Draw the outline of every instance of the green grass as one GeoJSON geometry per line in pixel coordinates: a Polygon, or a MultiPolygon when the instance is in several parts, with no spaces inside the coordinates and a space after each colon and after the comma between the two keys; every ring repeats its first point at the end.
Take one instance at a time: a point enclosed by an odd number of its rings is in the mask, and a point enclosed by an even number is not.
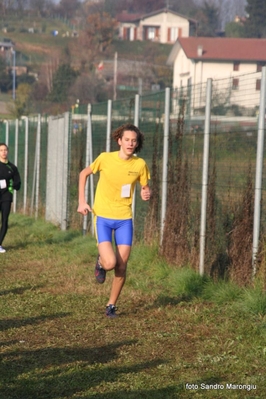
{"type": "MultiPolygon", "coordinates": [[[[133,60],[141,58],[143,61],[143,54],[147,54],[147,52],[152,53],[156,53],[158,57],[162,57],[166,61],[169,55],[172,48],[172,44],[167,44],[155,43],[148,41],[134,41],[118,40],[114,40],[112,46],[115,49],[113,50],[118,52],[118,56],[122,58],[129,58],[133,60]]],[[[164,66],[165,68],[165,64],[161,64],[164,66]]]]}
{"type": "Polygon", "coordinates": [[[0,21],[0,26],[5,27],[13,31],[2,32],[1,38],[5,37],[13,41],[16,45],[17,56],[16,59],[17,65],[25,65],[36,68],[36,65],[41,64],[54,55],[55,52],[61,55],[62,50],[66,47],[69,42],[78,40],[75,38],[67,37],[63,37],[68,31],[71,35],[72,27],[65,21],[51,18],[29,17],[8,16],[5,20],[0,21]],[[50,33],[54,30],[58,30],[58,36],[54,36],[50,33]],[[30,28],[35,28],[35,33],[30,33],[26,31],[30,28]]]}
{"type": "Polygon", "coordinates": [[[112,273],[108,273],[106,283],[100,286],[95,283],[93,275],[94,262],[97,252],[94,237],[84,237],[77,231],[62,232],[50,224],[22,216],[12,214],[10,218],[10,228],[4,243],[7,250],[0,258],[0,398],[7,399],[126,399],[151,398],[155,399],[182,398],[266,398],[266,321],[265,294],[257,283],[254,289],[242,289],[226,282],[215,283],[188,268],[179,269],[167,264],[158,254],[156,248],[147,248],[144,244],[134,246],[128,267],[128,278],[118,304],[118,319],[109,320],[103,315],[110,288],[112,273]],[[233,386],[229,389],[225,384],[247,384],[246,390],[233,386]],[[249,390],[248,385],[253,385],[257,388],[249,390]]]}

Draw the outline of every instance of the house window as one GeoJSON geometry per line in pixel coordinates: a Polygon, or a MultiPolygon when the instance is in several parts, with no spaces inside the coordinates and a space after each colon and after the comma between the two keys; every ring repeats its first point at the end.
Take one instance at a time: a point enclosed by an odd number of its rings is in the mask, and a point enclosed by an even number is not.
{"type": "Polygon", "coordinates": [[[241,62],[234,62],[233,66],[233,70],[235,71],[239,71],[240,63],[241,62]]]}
{"type": "Polygon", "coordinates": [[[178,37],[178,28],[170,28],[170,40],[171,42],[175,42],[178,37]]]}
{"type": "Polygon", "coordinates": [[[156,31],[155,27],[149,27],[147,30],[147,39],[152,40],[156,39],[155,38],[155,35],[156,31]]]}
{"type": "Polygon", "coordinates": [[[239,88],[239,79],[234,78],[232,82],[232,89],[234,90],[238,90],[239,88]]]}
{"type": "Polygon", "coordinates": [[[260,91],[261,87],[261,79],[257,79],[256,82],[256,91],[260,91]]]}
{"type": "Polygon", "coordinates": [[[257,72],[261,72],[262,71],[262,67],[266,65],[266,63],[264,62],[258,62],[257,65],[257,72]]]}
{"type": "Polygon", "coordinates": [[[178,38],[182,37],[182,28],[172,27],[173,28],[168,28],[167,41],[171,43],[171,42],[175,42],[177,39],[178,38]]]}

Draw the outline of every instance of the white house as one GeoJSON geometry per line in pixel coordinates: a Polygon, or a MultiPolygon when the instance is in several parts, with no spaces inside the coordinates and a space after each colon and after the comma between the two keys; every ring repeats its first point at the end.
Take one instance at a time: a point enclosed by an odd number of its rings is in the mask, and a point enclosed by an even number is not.
{"type": "Polygon", "coordinates": [[[120,39],[133,41],[138,40],[142,41],[147,40],[156,41],[162,43],[174,43],[178,37],[188,37],[195,31],[196,21],[170,10],[166,8],[145,15],[122,13],[117,16],[117,19],[119,23],[119,35],[120,39]]]}
{"type": "Polygon", "coordinates": [[[12,41],[1,41],[0,39],[0,51],[3,52],[12,51],[15,45],[12,41]]]}
{"type": "MultiPolygon", "coordinates": [[[[266,65],[266,39],[223,38],[197,37],[182,37],[177,39],[171,51],[167,61],[167,65],[173,65],[173,87],[178,89],[192,85],[202,85],[206,83],[208,78],[212,78],[216,83],[220,81],[220,86],[226,81],[229,86],[225,89],[230,91],[231,99],[231,103],[239,104],[238,92],[241,90],[241,102],[245,96],[250,102],[250,106],[257,106],[259,102],[260,86],[260,74],[254,72],[261,72],[262,66],[266,65]],[[254,73],[253,78],[253,83],[246,87],[243,75],[251,74],[254,73]]],[[[199,107],[203,99],[198,97],[193,107],[199,107]]]]}

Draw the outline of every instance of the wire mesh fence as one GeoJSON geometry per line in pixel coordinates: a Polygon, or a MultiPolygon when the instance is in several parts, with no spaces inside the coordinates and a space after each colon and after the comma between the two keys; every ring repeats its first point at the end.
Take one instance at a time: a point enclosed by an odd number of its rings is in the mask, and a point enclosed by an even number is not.
{"type": "MultiPolygon", "coordinates": [[[[164,224],[164,239],[161,243],[162,253],[173,262],[179,264],[189,263],[197,266],[199,259],[199,243],[200,231],[204,134],[206,127],[206,97],[207,89],[206,82],[199,85],[190,85],[171,91],[171,100],[167,111],[165,91],[161,91],[140,97],[136,103],[136,96],[121,100],[89,105],[80,105],[78,110],[73,110],[69,114],[69,142],[66,156],[68,161],[67,173],[65,177],[68,191],[66,207],[67,227],[82,229],[83,219],[77,212],[78,188],[79,173],[86,165],[88,147],[88,129],[91,129],[92,158],[95,159],[101,152],[118,150],[117,143],[111,140],[110,132],[125,123],[137,124],[145,136],[144,147],[140,155],[146,160],[151,172],[151,184],[153,195],[149,203],[142,202],[137,188],[134,207],[135,240],[158,241],[164,224]],[[164,159],[164,143],[166,120],[169,111],[169,145],[167,165],[167,204],[165,221],[161,221],[162,193],[162,171],[164,159]]],[[[213,81],[212,86],[210,117],[210,136],[208,174],[208,198],[206,236],[206,255],[207,273],[219,275],[230,274],[231,260],[237,256],[236,239],[239,239],[238,250],[246,253],[247,260],[251,262],[254,201],[254,187],[256,168],[258,125],[262,73],[257,73],[240,76],[236,79],[231,78],[213,81]],[[243,217],[250,225],[244,222],[243,217]]],[[[49,158],[57,156],[48,146],[49,127],[48,118],[40,117],[40,157],[37,156],[38,117],[30,117],[15,121],[1,121],[0,126],[0,141],[8,143],[10,150],[9,157],[12,162],[16,159],[23,183],[21,191],[17,193],[16,210],[29,215],[44,216],[47,196],[47,165],[49,158]]],[[[262,200],[261,217],[262,235],[266,225],[266,213],[263,206],[265,195],[265,170],[263,170],[262,181],[262,200]]],[[[54,170],[48,179],[55,179],[59,170],[54,170]]],[[[92,221],[88,220],[87,232],[90,231],[92,221]]],[[[98,179],[97,174],[93,179],[95,189],[98,179]]],[[[67,134],[54,130],[53,135],[67,134]]]]}

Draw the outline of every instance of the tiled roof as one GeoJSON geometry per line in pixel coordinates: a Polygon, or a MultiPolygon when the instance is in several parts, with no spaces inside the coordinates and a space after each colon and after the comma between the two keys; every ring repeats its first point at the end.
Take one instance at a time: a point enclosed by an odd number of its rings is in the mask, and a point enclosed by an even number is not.
{"type": "Polygon", "coordinates": [[[157,10],[144,15],[143,14],[141,19],[145,19],[153,16],[156,15],[163,13],[170,13],[183,18],[191,22],[196,23],[196,20],[183,15],[183,14],[178,13],[172,10],[167,8],[162,8],[164,9],[157,10]]]}
{"type": "Polygon", "coordinates": [[[140,20],[143,14],[137,14],[129,13],[124,11],[116,16],[117,21],[122,22],[136,22],[140,20]]]}
{"type": "Polygon", "coordinates": [[[116,16],[116,19],[120,22],[137,22],[144,19],[163,13],[170,13],[183,18],[186,19],[191,22],[196,23],[196,20],[187,17],[183,15],[169,9],[165,8],[146,14],[135,14],[124,11],[116,16]]]}
{"type": "Polygon", "coordinates": [[[224,61],[228,60],[243,61],[266,61],[266,39],[258,39],[252,38],[248,39],[240,38],[220,38],[198,37],[194,37],[182,38],[182,37],[177,40],[183,49],[186,55],[189,59],[217,60],[224,61]],[[202,56],[198,56],[198,47],[202,45],[202,56]]]}

